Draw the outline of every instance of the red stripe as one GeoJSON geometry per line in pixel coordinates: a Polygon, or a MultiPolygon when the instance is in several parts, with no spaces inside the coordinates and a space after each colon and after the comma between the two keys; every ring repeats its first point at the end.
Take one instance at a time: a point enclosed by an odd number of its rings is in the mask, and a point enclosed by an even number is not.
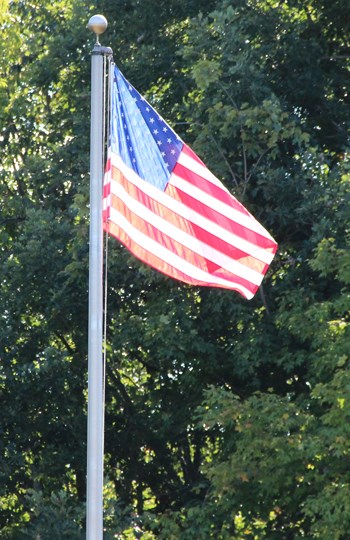
{"type": "MultiPolygon", "coordinates": [[[[266,263],[260,261],[255,257],[229,243],[189,220],[185,219],[174,212],[171,211],[165,206],[151,198],[120,174],[119,169],[113,168],[113,176],[124,188],[129,195],[149,209],[155,214],[165,219],[169,223],[205,243],[235,260],[244,259],[243,263],[263,274],[264,268],[266,263]]],[[[240,226],[230,220],[226,220],[229,230],[242,237],[239,233],[240,226]]],[[[169,184],[165,192],[170,194],[172,198],[179,200],[178,190],[169,184]]]]}
{"type": "MultiPolygon", "coordinates": [[[[266,263],[260,261],[255,257],[229,243],[208,231],[170,210],[165,206],[150,197],[130,182],[121,174],[119,170],[113,167],[112,172],[113,178],[121,184],[127,193],[157,215],[165,219],[170,223],[185,232],[198,239],[206,244],[238,261],[243,258],[243,264],[252,268],[260,273],[264,273],[266,267],[266,263]]],[[[221,217],[223,223],[217,223],[240,237],[251,241],[255,245],[257,245],[255,234],[248,230],[246,236],[244,236],[246,229],[218,213],[213,211],[207,207],[207,216],[210,220],[218,222],[221,217]],[[213,218],[210,214],[215,214],[213,218]]],[[[182,198],[186,199],[186,195],[182,192],[169,184],[165,190],[171,197],[182,202],[182,198]]],[[[191,200],[192,206],[197,211],[203,214],[200,210],[205,206],[194,199],[187,197],[191,200]]],[[[271,242],[265,239],[265,244],[271,244],[271,242]]],[[[263,248],[271,247],[264,245],[263,248]]],[[[191,206],[189,201],[187,206],[191,206]]]]}
{"type": "Polygon", "coordinates": [[[170,210],[163,204],[154,199],[145,193],[121,174],[117,168],[113,167],[112,172],[113,180],[121,184],[126,192],[134,199],[138,201],[155,214],[166,219],[169,223],[190,234],[191,234],[191,223],[174,212],[170,210]]]}
{"type": "MultiPolygon", "coordinates": [[[[208,272],[208,273],[228,280],[235,283],[240,284],[251,291],[256,290],[256,285],[245,279],[237,276],[224,269],[219,265],[203,256],[198,254],[158,229],[142,218],[135,214],[117,197],[112,194],[111,201],[111,206],[122,214],[136,229],[166,248],[198,268],[208,272]]],[[[127,243],[123,241],[124,244],[131,249],[127,243]]],[[[170,221],[168,214],[167,221],[170,221]]],[[[131,244],[134,242],[129,240],[131,244]]]]}
{"type": "Polygon", "coordinates": [[[175,198],[175,193],[170,189],[176,190],[178,195],[176,198],[185,206],[194,210],[201,215],[228,231],[233,233],[243,239],[248,241],[252,244],[275,253],[277,246],[274,240],[267,238],[237,222],[232,220],[180,189],[170,184],[169,183],[165,191],[175,198]]]}
{"type": "Polygon", "coordinates": [[[173,169],[173,173],[189,183],[192,186],[196,187],[208,195],[231,207],[245,215],[250,215],[248,211],[229,193],[224,189],[217,185],[212,183],[186,167],[180,163],[177,163],[173,169]]]}
{"type": "MultiPolygon", "coordinates": [[[[267,264],[239,249],[199,226],[191,222],[184,219],[139,191],[136,187],[132,185],[125,179],[119,181],[128,193],[135,199],[140,202],[155,214],[163,218],[168,222],[212,248],[237,261],[262,274],[266,271],[267,264]]],[[[112,194],[111,206],[115,208],[119,200],[116,196],[112,194]]],[[[122,214],[124,210],[120,210],[122,214]]]]}
{"type": "MultiPolygon", "coordinates": [[[[237,277],[232,281],[232,274],[226,275],[224,271],[216,272],[215,274],[225,279],[230,279],[231,283],[230,285],[219,284],[211,281],[210,279],[210,275],[208,275],[208,281],[201,281],[190,276],[189,276],[153,254],[149,252],[140,245],[131,240],[129,236],[115,223],[109,222],[108,224],[104,224],[104,230],[115,237],[134,255],[143,262],[168,276],[182,281],[190,285],[203,286],[210,286],[235,290],[241,294],[243,294],[241,290],[237,285],[241,284],[245,286],[244,281],[237,277]]],[[[258,286],[248,283],[247,289],[254,295],[258,289],[258,286]]]]}
{"type": "Polygon", "coordinates": [[[199,158],[191,148],[185,143],[184,144],[182,150],[183,154],[184,153],[202,165],[206,168],[207,168],[203,161],[199,158]]]}
{"type": "MultiPolygon", "coordinates": [[[[192,170],[179,163],[177,163],[173,171],[174,174],[176,174],[201,190],[245,215],[252,217],[248,210],[232,195],[228,191],[222,183],[222,187],[204,178],[192,170]]],[[[206,166],[185,143],[181,152],[190,157],[205,168],[211,175],[212,173],[207,168],[206,166]]]]}
{"type": "Polygon", "coordinates": [[[105,168],[105,172],[108,172],[110,170],[111,166],[111,160],[110,155],[107,159],[107,160],[105,168]]]}

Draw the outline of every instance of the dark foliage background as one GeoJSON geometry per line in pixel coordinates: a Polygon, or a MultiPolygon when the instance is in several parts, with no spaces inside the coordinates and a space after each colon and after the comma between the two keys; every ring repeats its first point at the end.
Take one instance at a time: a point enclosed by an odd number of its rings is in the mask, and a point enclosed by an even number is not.
{"type": "Polygon", "coordinates": [[[85,519],[88,235],[90,59],[93,39],[85,27],[91,15],[101,11],[110,23],[102,42],[114,49],[114,57],[127,78],[141,91],[279,242],[279,251],[256,298],[248,303],[230,291],[191,288],[170,280],[135,261],[115,240],[109,240],[108,354],[106,387],[105,538],[180,539],[347,539],[350,522],[349,433],[350,418],[349,321],[350,246],[349,79],[350,55],[348,1],[192,0],[183,3],[130,0],[109,2],[15,0],[1,3],[0,17],[4,48],[0,61],[0,407],[0,529],[2,538],[84,538],[85,519]]]}

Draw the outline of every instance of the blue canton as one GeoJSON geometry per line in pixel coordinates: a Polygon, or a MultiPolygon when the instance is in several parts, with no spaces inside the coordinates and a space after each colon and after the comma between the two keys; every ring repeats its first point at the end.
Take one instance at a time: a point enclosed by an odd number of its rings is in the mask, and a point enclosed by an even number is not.
{"type": "Polygon", "coordinates": [[[177,161],[183,146],[183,142],[164,120],[124,77],[116,66],[115,68],[112,95],[112,112],[111,145],[112,151],[119,155],[127,166],[131,168],[144,180],[151,183],[161,190],[165,190],[167,184],[172,171],[177,161]]]}

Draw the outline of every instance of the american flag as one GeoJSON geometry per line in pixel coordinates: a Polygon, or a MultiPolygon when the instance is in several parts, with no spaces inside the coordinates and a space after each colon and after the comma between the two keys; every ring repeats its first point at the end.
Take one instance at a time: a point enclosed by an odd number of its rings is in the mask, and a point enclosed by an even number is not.
{"type": "Polygon", "coordinates": [[[277,243],[264,228],[208,169],[196,154],[187,146],[164,120],[124,77],[115,65],[111,101],[110,140],[104,187],[104,229],[117,238],[140,260],[171,277],[193,285],[219,287],[235,290],[249,300],[254,296],[277,250],[277,243]]]}

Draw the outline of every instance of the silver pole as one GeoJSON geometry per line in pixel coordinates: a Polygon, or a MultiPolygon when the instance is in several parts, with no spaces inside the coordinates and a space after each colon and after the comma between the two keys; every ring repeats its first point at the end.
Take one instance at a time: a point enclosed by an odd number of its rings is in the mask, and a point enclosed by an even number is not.
{"type": "Polygon", "coordinates": [[[104,151],[104,66],[105,56],[112,53],[110,49],[101,47],[97,38],[107,29],[107,21],[102,15],[96,15],[90,19],[87,27],[96,34],[96,43],[92,52],[91,67],[91,121],[90,144],[90,234],[89,257],[89,317],[88,340],[88,421],[87,452],[87,514],[86,518],[87,540],[103,540],[103,468],[104,446],[104,380],[103,357],[103,238],[102,215],[103,178],[104,166],[103,159],[104,151]]]}

